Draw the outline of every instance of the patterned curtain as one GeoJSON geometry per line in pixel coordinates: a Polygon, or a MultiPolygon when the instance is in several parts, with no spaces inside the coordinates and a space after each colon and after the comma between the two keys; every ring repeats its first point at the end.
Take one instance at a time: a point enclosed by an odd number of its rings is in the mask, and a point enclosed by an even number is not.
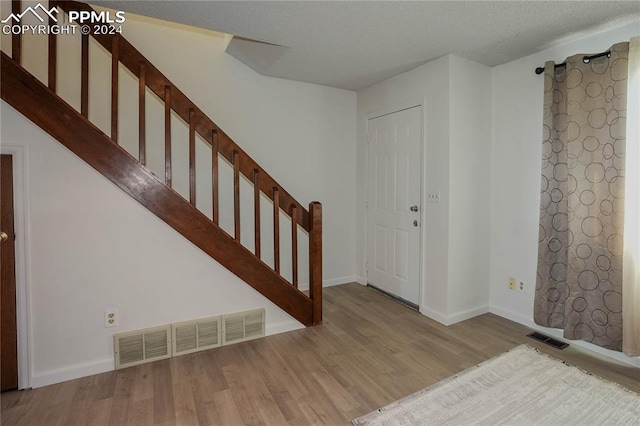
{"type": "Polygon", "coordinates": [[[537,278],[533,321],[543,326],[563,329],[565,338],[583,340],[617,351],[622,350],[622,292],[625,173],[625,147],[628,61],[628,43],[618,43],[610,49],[610,55],[584,61],[585,55],[576,55],[566,59],[566,66],[555,68],[553,62],[545,63],[543,144],[540,222],[537,278]]]}

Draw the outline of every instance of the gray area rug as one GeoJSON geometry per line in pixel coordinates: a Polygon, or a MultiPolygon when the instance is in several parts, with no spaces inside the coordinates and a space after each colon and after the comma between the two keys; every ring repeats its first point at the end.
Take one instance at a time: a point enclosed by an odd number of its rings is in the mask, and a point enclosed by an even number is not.
{"type": "Polygon", "coordinates": [[[509,351],[359,418],[352,421],[354,425],[537,425],[640,425],[640,395],[618,385],[599,378],[544,354],[527,345],[521,345],[509,351]]]}

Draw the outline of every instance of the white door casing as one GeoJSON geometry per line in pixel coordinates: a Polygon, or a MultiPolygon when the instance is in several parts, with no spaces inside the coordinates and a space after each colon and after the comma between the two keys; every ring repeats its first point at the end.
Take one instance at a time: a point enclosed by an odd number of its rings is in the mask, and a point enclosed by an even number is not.
{"type": "Polygon", "coordinates": [[[419,305],[420,290],[421,176],[422,107],[418,106],[370,119],[367,124],[368,151],[367,174],[367,280],[369,284],[414,304],[419,305]]]}
{"type": "Polygon", "coordinates": [[[30,223],[29,219],[30,213],[28,199],[29,190],[28,179],[27,149],[19,145],[11,145],[9,141],[4,141],[0,147],[0,153],[13,156],[14,213],[16,250],[15,255],[16,291],[18,362],[18,390],[31,388],[31,365],[33,344],[31,339],[32,333],[30,326],[31,311],[30,298],[30,289],[28,284],[29,270],[29,244],[30,223]]]}

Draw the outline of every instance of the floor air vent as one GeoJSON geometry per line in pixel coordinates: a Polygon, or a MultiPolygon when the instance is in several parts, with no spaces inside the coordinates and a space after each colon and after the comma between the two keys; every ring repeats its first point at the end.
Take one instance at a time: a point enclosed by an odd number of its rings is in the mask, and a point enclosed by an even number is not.
{"type": "Polygon", "coordinates": [[[174,356],[186,354],[213,348],[221,346],[221,317],[218,316],[209,318],[172,324],[173,348],[173,352],[174,356]]]}
{"type": "Polygon", "coordinates": [[[264,309],[260,309],[234,314],[222,315],[222,344],[226,345],[250,340],[264,336],[264,319],[265,313],[264,309]]]}
{"type": "Polygon", "coordinates": [[[526,336],[536,340],[537,340],[558,349],[563,349],[569,346],[569,344],[565,342],[550,337],[538,332],[532,332],[526,336]]]}
{"type": "Polygon", "coordinates": [[[114,334],[114,345],[116,369],[124,368],[171,357],[170,336],[170,326],[163,326],[130,332],[114,334]]]}

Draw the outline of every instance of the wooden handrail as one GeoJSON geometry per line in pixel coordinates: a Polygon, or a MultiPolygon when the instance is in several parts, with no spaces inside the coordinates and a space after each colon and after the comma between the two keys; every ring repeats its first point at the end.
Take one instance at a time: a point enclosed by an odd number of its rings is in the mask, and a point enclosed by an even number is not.
{"type": "MultiPolygon", "coordinates": [[[[204,216],[196,207],[196,134],[211,146],[212,164],[212,215],[210,223],[214,230],[213,235],[224,235],[240,248],[228,251],[244,258],[248,252],[261,265],[258,269],[267,266],[261,259],[261,239],[260,208],[261,194],[273,201],[273,249],[274,261],[272,271],[278,279],[264,279],[276,283],[288,283],[281,274],[280,239],[280,211],[291,218],[292,277],[290,286],[296,289],[296,294],[311,299],[313,312],[309,318],[302,307],[291,307],[292,301],[284,301],[278,288],[266,293],[278,294],[278,304],[307,324],[320,324],[322,320],[322,209],[320,203],[314,202],[306,209],[286,191],[182,92],[120,34],[89,33],[81,36],[80,111],[75,111],[90,127],[84,127],[84,134],[73,137],[68,131],[61,131],[56,124],[40,119],[34,121],[64,144],[78,147],[79,142],[98,129],[89,122],[89,36],[93,37],[111,56],[110,137],[100,133],[104,137],[92,136],[101,140],[106,139],[128,156],[126,162],[133,160],[147,173],[151,173],[146,167],[146,88],[164,101],[164,184],[168,192],[162,200],[178,209],[170,194],[174,194],[190,206],[196,213],[199,222],[204,216]],[[138,79],[139,127],[138,160],[118,145],[119,67],[121,63],[138,79]],[[189,196],[187,201],[172,188],[172,117],[174,113],[187,124],[189,131],[188,147],[189,157],[189,196]],[[233,204],[234,232],[231,236],[219,226],[219,159],[220,155],[231,163],[233,170],[233,204]],[[241,243],[240,182],[241,174],[253,183],[254,201],[254,253],[250,253],[241,243]],[[309,233],[309,297],[298,291],[298,226],[309,233]]],[[[156,199],[152,200],[131,190],[122,168],[115,163],[110,171],[102,159],[95,159],[96,151],[89,150],[80,156],[197,245],[219,260],[213,253],[224,259],[225,266],[239,264],[219,249],[212,250],[209,242],[203,242],[184,226],[184,218],[177,219],[156,199]]],[[[21,49],[21,37],[14,34],[12,38],[12,58],[2,54],[3,76],[11,71],[21,75],[22,81],[31,83],[30,89],[51,104],[61,102],[66,106],[59,109],[72,108],[56,95],[57,77],[57,40],[54,33],[48,37],[48,94],[38,93],[42,88],[34,83],[35,79],[20,67],[21,49]],[[7,65],[8,60],[17,65],[15,69],[7,65]]],[[[71,1],[50,0],[49,6],[59,8],[65,12],[76,11],[94,11],[88,4],[71,1]]],[[[36,104],[17,100],[17,91],[2,91],[2,96],[24,108],[23,114],[32,113],[38,108],[36,104]]],[[[239,276],[264,293],[263,284],[255,282],[259,278],[252,273],[248,275],[235,266],[230,268],[239,276]]],[[[21,2],[13,0],[12,12],[20,13],[21,2]]],[[[83,127],[67,112],[63,121],[72,121],[79,127],[83,127]]],[[[140,175],[140,171],[129,164],[127,170],[140,175]]],[[[155,193],[160,194],[164,190],[154,187],[155,193]]],[[[108,159],[119,156],[112,152],[108,159]]]]}

